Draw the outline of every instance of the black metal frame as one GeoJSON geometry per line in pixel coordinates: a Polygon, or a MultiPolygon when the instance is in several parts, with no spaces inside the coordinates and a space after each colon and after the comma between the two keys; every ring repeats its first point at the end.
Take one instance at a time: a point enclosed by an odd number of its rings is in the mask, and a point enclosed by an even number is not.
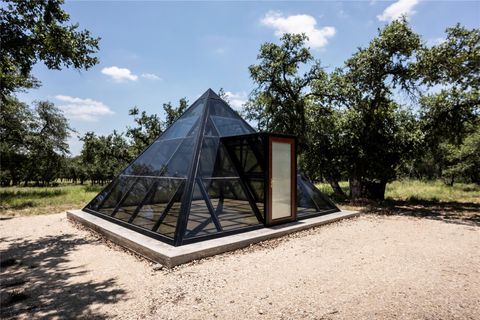
{"type": "MultiPolygon", "coordinates": [[[[215,100],[224,101],[210,89],[196,101],[184,113],[188,112],[200,103],[204,103],[202,112],[186,136],[190,136],[191,132],[198,128],[198,132],[191,139],[195,139],[192,151],[193,156],[188,169],[186,177],[170,177],[182,180],[170,197],[157,220],[151,220],[154,224],[152,229],[132,224],[146,203],[150,202],[156,193],[161,179],[167,179],[167,177],[161,177],[137,176],[128,186],[126,191],[118,195],[119,198],[110,214],[104,213],[94,210],[90,207],[98,208],[103,205],[110,194],[117,185],[119,177],[126,176],[126,170],[150,148],[153,144],[157,142],[158,138],[151,144],[123,170],[117,179],[112,180],[100,193],[105,195],[97,207],[92,205],[95,198],[82,210],[135,231],[175,246],[187,244],[263,228],[265,224],[268,207],[268,181],[269,163],[268,159],[269,137],[279,137],[296,138],[292,136],[281,134],[256,133],[254,129],[232,109],[228,109],[239,117],[233,118],[240,120],[251,133],[240,135],[223,137],[212,118],[211,122],[214,130],[218,135],[218,148],[224,148],[226,156],[232,165],[241,188],[253,213],[258,220],[258,224],[252,224],[231,230],[224,230],[218,217],[223,207],[223,190],[216,209],[214,208],[202,178],[197,176],[206,127],[210,117],[211,109],[215,100]],[[257,204],[258,196],[253,190],[258,191],[246,178],[249,173],[251,178],[254,173],[243,171],[242,165],[225,143],[254,136],[259,137],[262,145],[264,155],[263,160],[255,147],[251,143],[252,139],[247,139],[249,146],[260,164],[261,179],[263,179],[263,216],[257,204]],[[195,236],[202,229],[186,234],[195,186],[196,182],[210,215],[208,219],[198,226],[212,222],[218,232],[211,234],[195,236]],[[148,188],[144,196],[127,221],[122,220],[115,216],[135,186],[141,178],[156,178],[148,188]],[[175,203],[180,203],[173,238],[157,231],[175,203]]],[[[225,180],[225,185],[236,199],[245,199],[236,195],[235,188],[232,184],[225,180]]],[[[167,162],[169,163],[187,138],[183,138],[167,162]]],[[[333,207],[332,212],[339,211],[332,202],[333,207]]],[[[163,134],[167,133],[173,125],[172,124],[163,134]]],[[[325,214],[324,210],[317,215],[325,214]]],[[[259,181],[259,176],[253,180],[259,181]]],[[[295,155],[297,150],[295,145],[295,155]]]]}
{"type": "Polygon", "coordinates": [[[174,239],[161,234],[142,227],[124,221],[96,211],[88,208],[83,208],[83,211],[87,212],[96,216],[117,224],[145,235],[167,243],[167,244],[174,245],[174,239]]]}
{"type": "MultiPolygon", "coordinates": [[[[262,132],[248,134],[235,136],[223,137],[220,139],[227,144],[233,141],[237,141],[242,139],[246,139],[257,159],[261,165],[264,183],[263,186],[263,216],[261,220],[265,226],[266,225],[267,215],[270,205],[268,196],[269,180],[269,169],[270,165],[269,160],[269,143],[270,137],[288,138],[294,140],[294,151],[297,155],[297,148],[296,137],[292,135],[262,132]],[[260,156],[253,146],[250,145],[250,137],[259,137],[262,142],[263,153],[263,157],[260,156]]],[[[241,181],[249,188],[247,183],[243,182],[247,180],[245,174],[241,169],[242,165],[237,160],[232,151],[227,147],[231,159],[235,161],[235,165],[240,168],[239,172],[241,181]]],[[[294,187],[295,199],[297,198],[296,191],[294,187]]],[[[295,168],[297,168],[296,159],[295,160],[295,168]]],[[[255,206],[258,211],[255,201],[253,201],[255,206]]],[[[324,214],[319,211],[319,215],[324,214]]]]}

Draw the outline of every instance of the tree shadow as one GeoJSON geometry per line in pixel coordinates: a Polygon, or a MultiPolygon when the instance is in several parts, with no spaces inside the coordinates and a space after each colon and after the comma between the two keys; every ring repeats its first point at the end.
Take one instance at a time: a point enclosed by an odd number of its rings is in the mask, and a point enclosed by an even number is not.
{"type": "Polygon", "coordinates": [[[0,319],[21,317],[32,318],[75,318],[104,319],[108,316],[95,309],[93,305],[109,304],[114,303],[125,296],[125,291],[118,288],[114,278],[102,281],[82,281],[74,278],[85,274],[89,271],[81,265],[72,267],[67,264],[71,261],[68,254],[89,241],[73,237],[73,235],[61,235],[44,237],[34,241],[21,239],[9,239],[3,238],[1,241],[9,243],[8,247],[0,252],[1,261],[0,268],[0,319]]]}
{"type": "Polygon", "coordinates": [[[411,199],[407,201],[403,200],[397,200],[389,199],[384,201],[372,203],[368,203],[362,210],[362,212],[383,215],[397,215],[417,217],[443,221],[443,222],[473,226],[480,226],[480,203],[448,201],[450,202],[435,201],[411,199]]]}

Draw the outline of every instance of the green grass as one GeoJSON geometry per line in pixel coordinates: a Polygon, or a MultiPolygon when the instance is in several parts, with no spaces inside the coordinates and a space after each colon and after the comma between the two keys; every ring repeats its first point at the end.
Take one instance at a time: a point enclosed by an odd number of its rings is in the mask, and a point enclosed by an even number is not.
{"type": "MultiPolygon", "coordinates": [[[[475,184],[456,183],[452,186],[447,185],[441,181],[400,180],[387,184],[385,196],[386,199],[408,201],[451,202],[480,203],[480,186],[475,184]]],[[[321,183],[316,185],[321,191],[331,196],[333,191],[329,184],[321,183]]],[[[345,192],[348,193],[348,182],[344,181],[339,184],[345,192]]]]}
{"type": "Polygon", "coordinates": [[[480,203],[480,186],[475,184],[457,183],[452,186],[447,185],[441,181],[429,181],[407,180],[402,180],[400,181],[395,181],[387,185],[386,198],[389,199],[411,201],[416,201],[447,202],[480,203]]]}
{"type": "Polygon", "coordinates": [[[61,185],[56,187],[12,187],[0,188],[0,214],[9,216],[16,215],[32,215],[39,214],[56,213],[70,209],[83,207],[88,202],[103,188],[102,186],[80,185],[61,185]]]}

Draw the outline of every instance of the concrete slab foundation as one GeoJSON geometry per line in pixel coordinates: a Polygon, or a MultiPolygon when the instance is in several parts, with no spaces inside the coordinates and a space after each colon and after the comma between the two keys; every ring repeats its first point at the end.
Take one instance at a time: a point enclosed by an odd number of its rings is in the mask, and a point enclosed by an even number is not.
{"type": "Polygon", "coordinates": [[[221,253],[234,250],[245,247],[258,242],[329,223],[343,219],[358,216],[359,212],[349,211],[343,211],[267,228],[263,228],[247,232],[176,247],[170,245],[144,235],[80,210],[67,211],[68,218],[79,222],[104,236],[108,239],[146,258],[155,262],[160,263],[170,268],[185,263],[221,253]]]}

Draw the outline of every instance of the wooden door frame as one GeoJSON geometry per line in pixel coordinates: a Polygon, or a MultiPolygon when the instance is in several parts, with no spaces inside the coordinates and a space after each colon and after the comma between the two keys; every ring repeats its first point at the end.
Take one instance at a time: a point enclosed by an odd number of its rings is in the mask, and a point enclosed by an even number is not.
{"type": "Polygon", "coordinates": [[[288,222],[296,220],[297,213],[296,198],[296,177],[296,147],[295,138],[275,136],[268,136],[268,169],[267,190],[268,188],[267,200],[266,225],[269,226],[281,223],[288,222]],[[272,219],[272,143],[275,142],[287,143],[291,145],[291,187],[291,212],[290,216],[276,219],[272,219]]]}

